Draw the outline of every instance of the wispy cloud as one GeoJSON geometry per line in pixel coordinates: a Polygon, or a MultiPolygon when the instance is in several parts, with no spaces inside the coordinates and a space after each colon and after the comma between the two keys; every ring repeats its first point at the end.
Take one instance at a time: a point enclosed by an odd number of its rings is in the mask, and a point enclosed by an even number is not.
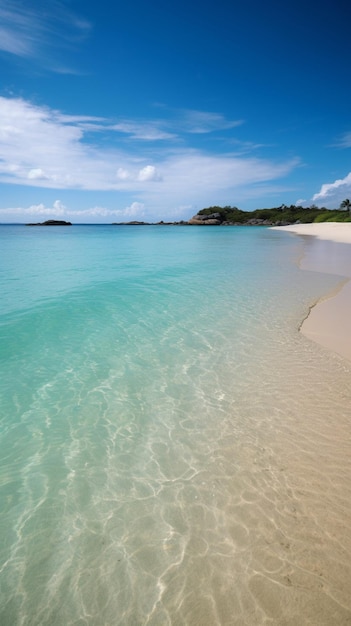
{"type": "Polygon", "coordinates": [[[138,121],[125,119],[110,127],[115,131],[126,134],[133,139],[147,141],[156,141],[173,139],[178,140],[185,135],[191,134],[196,135],[214,133],[219,131],[233,129],[243,124],[243,120],[227,120],[223,115],[211,112],[182,109],[179,110],[162,107],[167,116],[165,119],[156,119],[151,123],[148,121],[138,121]]]}
{"type": "Polygon", "coordinates": [[[346,148],[350,148],[351,146],[351,132],[348,132],[344,134],[337,143],[336,145],[337,147],[346,148]]]}
{"type": "Polygon", "coordinates": [[[81,19],[72,12],[59,0],[47,0],[45,4],[45,11],[41,10],[36,2],[29,0],[25,1],[17,0],[12,0],[10,4],[7,0],[0,0],[0,49],[4,52],[24,58],[34,59],[45,66],[52,65],[52,69],[56,69],[60,72],[66,71],[62,65],[56,64],[56,68],[53,67],[50,51],[71,45],[87,35],[91,27],[87,21],[81,19]]]}
{"type": "Polygon", "coordinates": [[[243,120],[228,120],[222,115],[217,113],[183,109],[179,113],[179,122],[185,131],[194,134],[205,134],[220,130],[227,130],[239,126],[243,124],[243,120]]]}
{"type": "MultiPolygon", "coordinates": [[[[275,183],[279,179],[283,178],[298,166],[298,159],[292,159],[276,162],[243,154],[205,152],[183,142],[175,142],[173,136],[156,151],[145,150],[142,143],[136,151],[134,144],[118,137],[115,130],[116,122],[107,119],[85,116],[72,116],[20,99],[11,99],[0,97],[0,180],[4,183],[22,185],[44,189],[63,189],[111,191],[129,194],[131,207],[136,202],[150,206],[174,210],[180,206],[215,200],[220,201],[221,197],[242,193],[255,194],[255,186],[275,183]],[[104,141],[99,144],[100,134],[104,131],[104,141]]],[[[157,122],[149,121],[150,128],[157,128],[157,122]]]]}
{"type": "Polygon", "coordinates": [[[39,16],[27,6],[26,8],[21,2],[14,1],[10,6],[8,2],[0,0],[0,49],[6,52],[20,56],[29,56],[35,54],[36,46],[36,37],[42,30],[39,16]]]}
{"type": "Polygon", "coordinates": [[[155,122],[151,124],[147,122],[143,123],[138,123],[131,121],[122,121],[112,126],[112,130],[128,135],[132,138],[147,141],[154,141],[174,139],[177,138],[175,134],[168,132],[162,128],[166,123],[162,121],[155,122]]]}

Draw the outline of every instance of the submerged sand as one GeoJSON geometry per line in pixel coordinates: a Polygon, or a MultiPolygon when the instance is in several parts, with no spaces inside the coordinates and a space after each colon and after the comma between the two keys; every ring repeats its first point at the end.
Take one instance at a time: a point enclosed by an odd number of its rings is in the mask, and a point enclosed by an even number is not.
{"type": "Polygon", "coordinates": [[[308,316],[301,326],[301,331],[304,335],[331,350],[351,361],[351,335],[349,326],[351,317],[351,245],[351,223],[336,223],[301,224],[277,227],[273,229],[287,231],[302,236],[310,236],[319,240],[320,244],[314,247],[310,245],[306,246],[304,258],[300,264],[303,269],[321,271],[340,275],[340,282],[336,290],[321,300],[312,307],[308,316]],[[335,243],[323,247],[321,241],[335,243]]]}

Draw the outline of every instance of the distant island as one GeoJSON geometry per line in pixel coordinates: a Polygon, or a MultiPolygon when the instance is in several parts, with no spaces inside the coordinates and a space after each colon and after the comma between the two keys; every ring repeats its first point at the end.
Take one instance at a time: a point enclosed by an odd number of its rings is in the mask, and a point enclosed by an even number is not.
{"type": "Polygon", "coordinates": [[[251,211],[243,211],[236,207],[227,206],[223,207],[217,206],[212,206],[201,210],[187,221],[183,221],[163,222],[165,221],[153,222],[134,221],[118,223],[112,225],[142,226],[149,225],[173,225],[208,226],[212,225],[225,226],[285,226],[304,223],[335,222],[351,222],[351,201],[347,199],[340,203],[339,209],[328,209],[324,207],[320,208],[314,205],[307,207],[292,205],[288,206],[284,204],[278,207],[258,209],[251,211]]]}
{"type": "Polygon", "coordinates": [[[73,223],[61,220],[47,220],[47,221],[40,223],[29,223],[25,225],[27,226],[71,226],[72,224],[73,223]]]}
{"type": "Polygon", "coordinates": [[[253,211],[242,211],[236,207],[224,206],[226,207],[212,206],[201,210],[187,222],[191,225],[248,225],[277,226],[290,225],[298,223],[341,222],[351,222],[351,202],[347,199],[340,203],[339,209],[328,209],[324,207],[320,208],[314,205],[306,208],[294,205],[287,206],[283,204],[279,207],[263,209],[257,209],[253,211]]]}

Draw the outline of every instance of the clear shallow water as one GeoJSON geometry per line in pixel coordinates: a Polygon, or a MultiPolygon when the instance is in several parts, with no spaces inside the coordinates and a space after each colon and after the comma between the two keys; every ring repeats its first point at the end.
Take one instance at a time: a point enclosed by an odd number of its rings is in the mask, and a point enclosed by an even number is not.
{"type": "Polygon", "coordinates": [[[337,276],[297,269],[304,244],[296,237],[260,228],[225,228],[80,226],[53,228],[0,227],[1,275],[0,376],[1,400],[1,585],[0,624],[115,625],[318,624],[347,624],[351,620],[349,547],[350,513],[350,365],[302,337],[297,330],[311,303],[338,284],[337,276]]]}

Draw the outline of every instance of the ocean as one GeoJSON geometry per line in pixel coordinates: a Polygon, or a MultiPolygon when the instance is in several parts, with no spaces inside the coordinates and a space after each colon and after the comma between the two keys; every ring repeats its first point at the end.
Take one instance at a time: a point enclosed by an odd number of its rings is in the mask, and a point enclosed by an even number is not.
{"type": "Polygon", "coordinates": [[[0,622],[2,626],[167,626],[344,625],[351,623],[350,581],[351,521],[351,364],[303,336],[298,330],[311,305],[340,284],[340,276],[322,271],[304,271],[298,266],[307,249],[319,242],[262,227],[219,227],[76,225],[69,227],[32,227],[3,224],[0,228],[0,427],[0,622]]]}

